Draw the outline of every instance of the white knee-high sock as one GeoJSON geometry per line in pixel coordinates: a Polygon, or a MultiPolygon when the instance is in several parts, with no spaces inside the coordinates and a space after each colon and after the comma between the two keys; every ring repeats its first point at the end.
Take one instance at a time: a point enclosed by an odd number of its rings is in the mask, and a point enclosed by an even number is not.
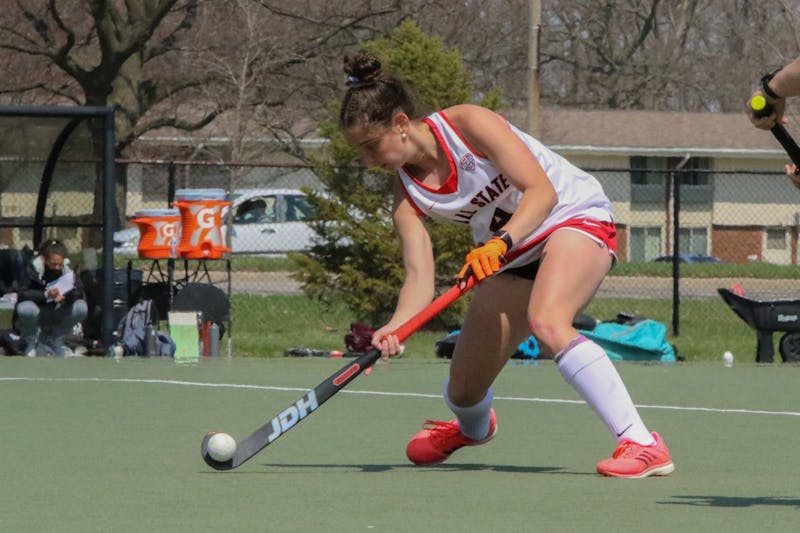
{"type": "Polygon", "coordinates": [[[493,397],[493,393],[491,387],[482,400],[471,406],[463,407],[454,405],[449,397],[448,390],[449,380],[445,383],[444,390],[444,399],[446,404],[456,416],[461,432],[468,437],[474,440],[482,440],[488,436],[490,428],[490,413],[493,397]]]}
{"type": "Polygon", "coordinates": [[[654,440],[639,415],[623,382],[614,365],[600,346],[580,335],[555,357],[559,371],[567,383],[571,385],[592,408],[607,426],[616,442],[626,438],[643,445],[651,445],[654,440]]]}

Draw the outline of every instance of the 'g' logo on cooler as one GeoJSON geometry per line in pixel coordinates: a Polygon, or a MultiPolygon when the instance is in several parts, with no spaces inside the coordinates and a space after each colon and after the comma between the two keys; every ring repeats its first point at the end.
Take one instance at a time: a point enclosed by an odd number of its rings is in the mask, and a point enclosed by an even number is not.
{"type": "Polygon", "coordinates": [[[215,222],[214,218],[218,207],[213,207],[209,208],[204,208],[199,210],[196,214],[196,220],[199,228],[205,229],[209,229],[215,227],[215,222]]]}
{"type": "Polygon", "coordinates": [[[172,237],[176,236],[177,232],[177,224],[173,223],[165,223],[161,229],[161,234],[164,239],[169,239],[172,237]]]}
{"type": "Polygon", "coordinates": [[[231,204],[225,202],[209,200],[205,202],[184,202],[178,203],[181,213],[181,225],[180,229],[181,241],[179,249],[181,256],[189,258],[220,257],[222,252],[231,250],[224,247],[224,237],[221,230],[221,222],[220,217],[223,206],[231,204]]]}
{"type": "Polygon", "coordinates": [[[156,233],[153,244],[157,246],[164,246],[168,245],[172,238],[177,236],[179,231],[179,224],[174,222],[158,221],[154,221],[152,225],[156,233]]]}

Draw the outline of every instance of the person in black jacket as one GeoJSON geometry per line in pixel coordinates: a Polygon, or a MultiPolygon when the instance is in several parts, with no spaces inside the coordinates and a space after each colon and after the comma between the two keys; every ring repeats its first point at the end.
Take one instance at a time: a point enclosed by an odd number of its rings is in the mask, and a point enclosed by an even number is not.
{"type": "Polygon", "coordinates": [[[66,336],[76,324],[86,318],[88,310],[84,297],[84,291],[77,273],[73,273],[73,283],[62,293],[58,288],[48,286],[63,276],[73,272],[70,267],[66,247],[59,240],[46,240],[40,248],[39,252],[28,265],[26,285],[19,293],[16,309],[17,320],[16,324],[20,334],[26,340],[26,355],[31,357],[45,355],[65,356],[71,354],[65,343],[66,336]]]}

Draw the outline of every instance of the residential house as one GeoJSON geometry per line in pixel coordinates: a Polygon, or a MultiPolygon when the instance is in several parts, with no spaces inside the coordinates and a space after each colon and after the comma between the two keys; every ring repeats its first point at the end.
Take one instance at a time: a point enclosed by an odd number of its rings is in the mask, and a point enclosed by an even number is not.
{"type": "MultiPolygon", "coordinates": [[[[587,111],[564,109],[543,109],[539,139],[583,169],[589,169],[598,177],[612,201],[619,230],[619,250],[621,260],[641,261],[671,253],[674,216],[671,189],[670,170],[680,167],[685,171],[678,174],[680,189],[679,234],[681,251],[709,254],[731,262],[762,261],[779,264],[798,264],[798,226],[800,222],[800,191],[791,184],[784,172],[788,157],[769,131],[755,129],[744,114],[652,112],[648,111],[587,111]]],[[[787,128],[800,136],[797,123],[790,123],[787,128]]]]}

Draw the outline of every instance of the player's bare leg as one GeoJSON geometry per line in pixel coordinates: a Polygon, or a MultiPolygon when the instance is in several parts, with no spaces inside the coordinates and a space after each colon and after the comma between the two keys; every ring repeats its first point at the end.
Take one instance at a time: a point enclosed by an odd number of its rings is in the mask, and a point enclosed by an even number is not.
{"type": "Polygon", "coordinates": [[[598,464],[598,473],[621,477],[642,477],[667,474],[674,469],[666,447],[656,433],[651,433],[641,419],[616,368],[600,346],[580,335],[572,326],[573,317],[584,308],[595,294],[611,265],[611,257],[606,248],[581,233],[566,229],[555,232],[547,242],[531,295],[529,317],[532,330],[542,349],[554,355],[562,376],[584,399],[604,422],[619,445],[613,457],[598,464]]]}
{"type": "Polygon", "coordinates": [[[473,298],[456,344],[450,368],[450,378],[444,389],[445,402],[456,415],[456,421],[428,421],[422,430],[408,443],[407,454],[410,460],[416,464],[435,464],[447,459],[452,452],[464,446],[470,446],[487,442],[493,437],[497,429],[495,414],[491,407],[492,397],[491,384],[507,362],[515,347],[530,334],[525,315],[531,281],[516,276],[500,274],[481,282],[474,292],[473,298]]]}

